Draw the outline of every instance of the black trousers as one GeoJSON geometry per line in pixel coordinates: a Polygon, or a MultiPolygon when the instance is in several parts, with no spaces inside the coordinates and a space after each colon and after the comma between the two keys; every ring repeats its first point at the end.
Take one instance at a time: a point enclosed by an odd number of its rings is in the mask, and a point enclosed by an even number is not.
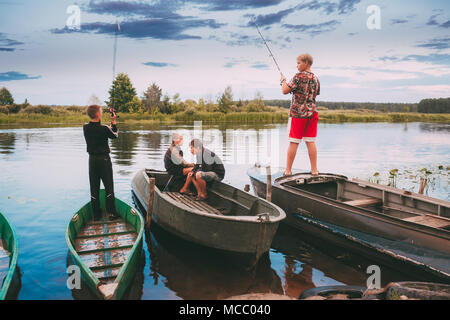
{"type": "Polygon", "coordinates": [[[100,180],[102,181],[105,188],[106,194],[106,209],[108,213],[116,214],[115,201],[113,180],[113,176],[112,165],[109,155],[89,155],[89,174],[91,197],[91,202],[93,211],[95,217],[101,217],[101,211],[99,195],[100,187],[100,180]]]}

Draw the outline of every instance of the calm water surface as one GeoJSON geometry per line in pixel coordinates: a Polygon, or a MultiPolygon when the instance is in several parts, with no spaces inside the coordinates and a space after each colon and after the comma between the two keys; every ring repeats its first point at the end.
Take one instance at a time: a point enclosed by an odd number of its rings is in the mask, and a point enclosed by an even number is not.
{"type": "MultiPolygon", "coordinates": [[[[19,238],[21,281],[19,299],[57,299],[90,298],[89,293],[73,293],[66,287],[68,250],[63,236],[70,216],[90,199],[88,176],[88,159],[81,126],[71,127],[28,128],[0,127],[0,209],[15,226],[19,238]]],[[[296,231],[282,226],[275,239],[270,253],[262,259],[255,271],[244,271],[230,265],[214,252],[179,240],[154,226],[144,245],[145,260],[127,297],[147,299],[214,299],[252,292],[268,292],[283,293],[296,297],[304,290],[316,286],[338,284],[365,285],[366,267],[372,263],[336,249],[323,252],[296,231]]],[[[418,191],[418,170],[425,168],[431,171],[427,194],[450,201],[448,171],[450,164],[450,126],[439,124],[378,124],[323,124],[319,126],[319,170],[368,179],[377,171],[380,179],[387,179],[389,170],[398,169],[401,174],[395,182],[398,187],[418,191]]],[[[153,125],[125,126],[121,125],[119,138],[111,143],[116,197],[133,204],[130,182],[135,172],[144,167],[163,169],[162,158],[170,142],[172,132],[179,132],[185,135],[184,151],[187,159],[191,160],[187,146],[191,137],[201,134],[207,145],[223,158],[227,170],[225,181],[239,188],[250,182],[245,171],[256,162],[277,166],[285,164],[286,125],[238,126],[204,126],[202,131],[193,125],[153,125]]],[[[382,265],[382,282],[387,283],[394,280],[410,280],[382,265]]],[[[303,144],[293,167],[310,170],[308,160],[303,144]]]]}

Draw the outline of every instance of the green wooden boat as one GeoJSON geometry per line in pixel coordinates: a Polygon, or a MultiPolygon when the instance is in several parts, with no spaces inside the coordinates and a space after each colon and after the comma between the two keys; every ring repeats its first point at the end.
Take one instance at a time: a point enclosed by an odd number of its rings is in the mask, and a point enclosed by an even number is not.
{"type": "Polygon", "coordinates": [[[6,299],[16,270],[18,257],[18,243],[16,234],[13,228],[6,218],[0,212],[0,300],[6,299]]]}
{"type": "MultiPolygon", "coordinates": [[[[120,218],[113,221],[106,219],[99,221],[93,221],[93,213],[90,201],[78,211],[72,218],[66,230],[66,241],[74,262],[80,269],[82,278],[92,292],[96,294],[98,298],[107,300],[120,299],[133,279],[141,259],[144,228],[144,221],[138,211],[120,200],[116,199],[116,208],[120,218]]],[[[100,194],[102,210],[105,210],[105,191],[101,189],[100,194]]]]}

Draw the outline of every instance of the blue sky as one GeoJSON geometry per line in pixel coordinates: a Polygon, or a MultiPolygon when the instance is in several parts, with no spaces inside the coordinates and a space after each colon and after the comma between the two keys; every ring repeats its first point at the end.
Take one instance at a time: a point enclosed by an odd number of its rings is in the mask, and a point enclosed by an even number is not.
{"type": "Polygon", "coordinates": [[[279,74],[250,21],[255,18],[269,43],[284,74],[290,78],[296,73],[296,55],[308,51],[315,59],[312,69],[318,76],[322,84],[320,101],[417,102],[426,97],[450,97],[450,2],[446,0],[421,1],[417,0],[325,0],[321,1],[265,0],[188,0],[126,1],[0,0],[0,86],[7,86],[18,103],[27,98],[33,104],[87,104],[90,96],[95,93],[101,100],[107,99],[107,92],[112,80],[112,66],[115,22],[120,20],[121,28],[118,39],[116,72],[127,72],[140,95],[154,81],[169,95],[180,93],[182,99],[197,98],[215,99],[228,84],[232,86],[235,98],[253,98],[258,91],[267,99],[290,98],[280,93],[279,74]],[[69,15],[66,9],[71,5],[78,5],[81,10],[81,30],[70,30],[66,25],[69,15]],[[370,15],[366,10],[371,4],[380,7],[381,29],[369,29],[366,23],[370,15]]]}

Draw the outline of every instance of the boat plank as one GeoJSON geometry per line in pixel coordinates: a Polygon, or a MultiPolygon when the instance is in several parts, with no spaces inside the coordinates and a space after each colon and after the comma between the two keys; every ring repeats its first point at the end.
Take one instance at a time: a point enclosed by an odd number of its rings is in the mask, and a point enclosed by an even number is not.
{"type": "Polygon", "coordinates": [[[114,266],[119,265],[125,263],[132,248],[128,248],[126,249],[115,249],[110,251],[106,251],[90,253],[84,253],[86,254],[80,253],[79,255],[85,265],[92,269],[93,268],[108,268],[108,266],[114,266]]]}
{"type": "Polygon", "coordinates": [[[109,224],[105,223],[101,224],[89,225],[81,230],[82,231],[76,235],[79,237],[95,235],[113,233],[126,232],[130,232],[134,231],[133,227],[131,225],[127,224],[124,222],[114,222],[116,223],[109,224]]]}
{"type": "Polygon", "coordinates": [[[166,192],[164,193],[168,195],[173,199],[184,204],[189,207],[193,209],[202,211],[208,213],[213,213],[219,215],[224,215],[219,210],[213,207],[204,201],[195,201],[192,197],[185,195],[180,194],[182,193],[176,192],[166,192]]]}
{"type": "Polygon", "coordinates": [[[84,251],[96,250],[112,248],[117,248],[123,246],[128,246],[133,245],[137,237],[137,233],[133,233],[129,234],[121,234],[101,237],[95,238],[83,238],[75,239],[75,248],[78,253],[82,253],[84,251]]]}
{"type": "Polygon", "coordinates": [[[361,207],[365,207],[375,205],[380,205],[382,204],[381,199],[373,198],[362,198],[364,199],[359,199],[347,201],[345,201],[342,203],[349,205],[361,207]]]}
{"type": "Polygon", "coordinates": [[[97,278],[101,280],[105,279],[116,278],[119,273],[121,269],[121,267],[113,267],[115,268],[111,268],[96,270],[94,270],[93,273],[97,278]]]}
{"type": "Polygon", "coordinates": [[[418,216],[405,218],[403,220],[420,224],[428,226],[435,228],[446,228],[450,226],[450,219],[440,218],[441,217],[436,217],[429,215],[422,215],[418,216]]]}

